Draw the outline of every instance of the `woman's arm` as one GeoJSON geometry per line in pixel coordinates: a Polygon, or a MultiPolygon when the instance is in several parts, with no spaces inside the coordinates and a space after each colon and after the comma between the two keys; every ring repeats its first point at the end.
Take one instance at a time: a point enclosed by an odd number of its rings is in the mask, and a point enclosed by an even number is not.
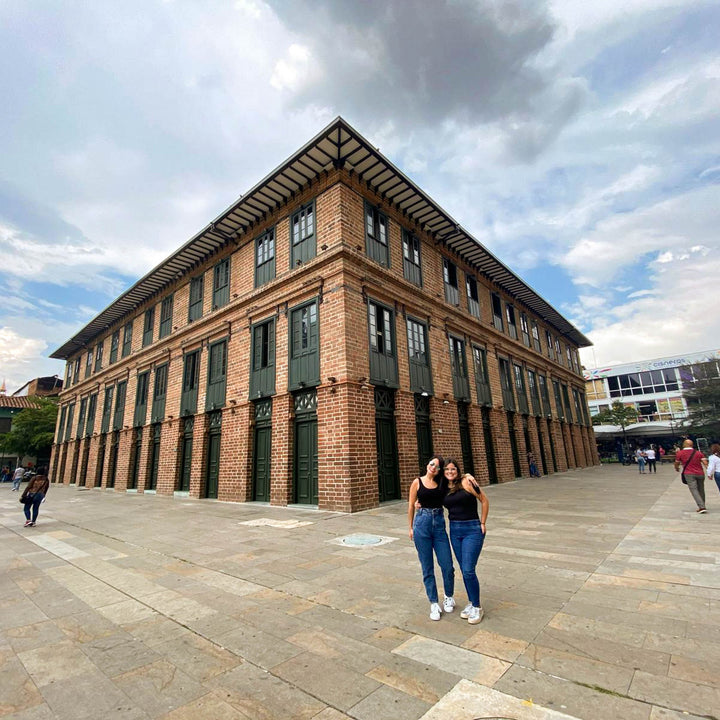
{"type": "Polygon", "coordinates": [[[481,489],[480,493],[481,511],[481,516],[480,520],[483,533],[485,532],[485,527],[486,521],[489,511],[489,501],[485,493],[481,489]]]}
{"type": "Polygon", "coordinates": [[[410,539],[413,539],[413,525],[415,510],[415,504],[417,499],[418,485],[418,479],[416,478],[412,483],[409,490],[408,509],[408,513],[409,535],[410,539]]]}

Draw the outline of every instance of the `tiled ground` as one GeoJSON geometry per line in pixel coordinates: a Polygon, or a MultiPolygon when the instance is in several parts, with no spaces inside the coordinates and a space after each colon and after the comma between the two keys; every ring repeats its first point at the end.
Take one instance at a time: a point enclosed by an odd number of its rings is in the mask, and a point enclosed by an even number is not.
{"type": "MultiPolygon", "coordinates": [[[[350,516],[294,507],[285,509],[52,486],[36,528],[23,529],[21,508],[7,483],[0,490],[0,717],[39,720],[54,718],[282,719],[289,718],[399,720],[494,717],[534,720],[558,718],[673,720],[720,716],[720,494],[708,487],[708,515],[696,516],[690,495],[668,465],[651,476],[613,465],[491,487],[488,535],[479,566],[486,617],[479,626],[470,626],[455,613],[430,622],[415,551],[407,537],[405,505],[398,503],[350,516]],[[375,547],[343,547],[336,540],[351,533],[372,533],[394,540],[375,547]]],[[[461,607],[467,602],[458,571],[457,601],[461,607]]]]}

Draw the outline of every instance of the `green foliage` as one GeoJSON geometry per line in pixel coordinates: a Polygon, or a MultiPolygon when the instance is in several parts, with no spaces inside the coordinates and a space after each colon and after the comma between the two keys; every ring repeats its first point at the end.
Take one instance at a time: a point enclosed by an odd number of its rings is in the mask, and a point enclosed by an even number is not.
{"type": "Polygon", "coordinates": [[[720,438],[720,380],[717,376],[717,367],[715,361],[693,367],[694,382],[686,384],[683,394],[687,402],[689,414],[685,424],[694,433],[715,440],[720,438]]]}
{"type": "Polygon", "coordinates": [[[10,453],[20,456],[26,455],[37,456],[50,454],[50,450],[54,437],[58,408],[55,400],[44,398],[32,398],[38,407],[24,409],[13,417],[12,431],[0,437],[0,449],[6,453],[10,453]]]}
{"type": "Polygon", "coordinates": [[[636,408],[625,406],[621,401],[617,400],[612,403],[611,409],[602,411],[593,417],[593,425],[607,424],[620,426],[624,432],[625,428],[629,425],[637,421],[638,413],[636,408]]]}

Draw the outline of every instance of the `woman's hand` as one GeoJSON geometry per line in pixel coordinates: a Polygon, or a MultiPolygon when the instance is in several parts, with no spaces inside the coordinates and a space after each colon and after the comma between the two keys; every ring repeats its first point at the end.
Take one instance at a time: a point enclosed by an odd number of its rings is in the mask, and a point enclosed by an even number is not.
{"type": "Polygon", "coordinates": [[[422,506],[418,499],[417,501],[416,499],[414,506],[416,510],[418,510],[422,508],[422,506]]]}
{"type": "Polygon", "coordinates": [[[409,537],[412,541],[414,538],[413,528],[410,528],[409,531],[409,537]]]}

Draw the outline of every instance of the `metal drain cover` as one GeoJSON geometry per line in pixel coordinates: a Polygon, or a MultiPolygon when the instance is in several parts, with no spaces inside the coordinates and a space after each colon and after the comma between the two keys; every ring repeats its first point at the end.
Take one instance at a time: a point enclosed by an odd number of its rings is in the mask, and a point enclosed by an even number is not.
{"type": "Polygon", "coordinates": [[[342,544],[354,546],[364,546],[381,544],[386,539],[380,536],[368,534],[352,534],[341,539],[342,544]]]}

